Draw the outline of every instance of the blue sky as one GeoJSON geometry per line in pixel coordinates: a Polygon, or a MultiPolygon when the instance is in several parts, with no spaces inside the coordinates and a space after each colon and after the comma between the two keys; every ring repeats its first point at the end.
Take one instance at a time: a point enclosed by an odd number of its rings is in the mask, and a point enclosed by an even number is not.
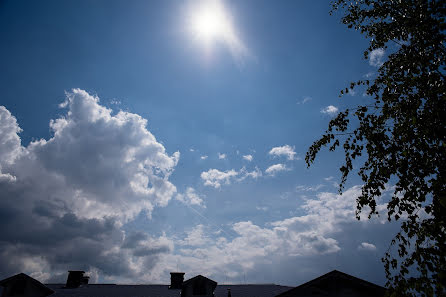
{"type": "Polygon", "coordinates": [[[166,283],[172,270],[184,270],[187,278],[201,273],[221,283],[273,283],[295,285],[335,269],[381,284],[385,283],[381,259],[396,228],[384,222],[385,214],[370,221],[357,222],[354,217],[354,201],[360,190],[358,177],[351,176],[343,196],[336,195],[342,154],[323,151],[311,168],[307,169],[303,160],[307,149],[324,131],[329,121],[338,111],[370,100],[359,89],[339,99],[338,94],[351,81],[373,75],[385,53],[377,50],[369,61],[362,58],[368,40],[340,23],[339,14],[329,15],[329,1],[48,1],[42,2],[0,1],[0,185],[1,211],[3,216],[0,264],[2,278],[21,270],[43,281],[63,281],[68,269],[87,269],[94,281],[126,283],[166,283]],[[223,31],[201,36],[203,27],[191,27],[208,4],[213,2],[224,16],[223,31]]]}

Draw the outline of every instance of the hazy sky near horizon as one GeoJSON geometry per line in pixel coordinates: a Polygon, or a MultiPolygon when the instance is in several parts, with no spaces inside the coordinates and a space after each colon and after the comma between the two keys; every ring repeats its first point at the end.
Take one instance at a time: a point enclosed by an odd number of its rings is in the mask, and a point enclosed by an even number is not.
{"type": "MultiPolygon", "coordinates": [[[[352,174],[341,197],[337,193],[343,154],[323,151],[309,170],[304,161],[306,150],[324,131],[330,119],[346,106],[353,107],[371,100],[359,89],[339,99],[339,91],[358,79],[374,76],[386,53],[382,50],[374,51],[368,61],[362,56],[368,42],[363,36],[340,23],[340,14],[329,15],[330,1],[202,0],[114,1],[0,1],[0,262],[0,279],[22,271],[44,282],[65,282],[67,270],[83,269],[89,272],[93,281],[125,283],[169,283],[169,271],[186,271],[186,279],[200,273],[221,283],[270,283],[297,285],[334,269],[380,284],[384,283],[384,270],[380,261],[396,231],[395,226],[387,224],[385,213],[371,221],[355,219],[355,200],[360,192],[360,179],[352,174]]],[[[386,191],[378,207],[385,209],[386,191]]]]}

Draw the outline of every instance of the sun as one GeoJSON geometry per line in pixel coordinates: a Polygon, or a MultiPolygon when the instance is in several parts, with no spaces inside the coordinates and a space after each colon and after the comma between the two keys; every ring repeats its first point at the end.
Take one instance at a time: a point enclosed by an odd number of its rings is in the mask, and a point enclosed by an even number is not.
{"type": "Polygon", "coordinates": [[[238,31],[235,26],[234,20],[229,10],[225,6],[224,0],[190,0],[187,6],[186,25],[188,35],[192,37],[194,41],[204,49],[206,59],[211,56],[214,48],[222,46],[230,51],[231,54],[238,64],[243,64],[245,58],[250,57],[250,53],[241,38],[238,31]]]}
{"type": "Polygon", "coordinates": [[[201,1],[199,6],[195,7],[192,12],[190,17],[191,23],[191,30],[195,37],[205,42],[218,41],[225,41],[232,36],[232,26],[229,17],[222,4],[216,0],[208,0],[206,1],[201,1]]]}

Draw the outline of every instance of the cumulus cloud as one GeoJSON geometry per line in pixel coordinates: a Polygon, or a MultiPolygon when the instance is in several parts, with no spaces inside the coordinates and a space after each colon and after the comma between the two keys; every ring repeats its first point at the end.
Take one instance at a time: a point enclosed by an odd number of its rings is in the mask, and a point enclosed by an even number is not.
{"type": "MultiPolygon", "coordinates": [[[[183,246],[173,258],[193,273],[199,273],[204,270],[210,275],[217,275],[222,271],[236,279],[246,271],[253,270],[256,266],[264,264],[269,266],[275,265],[274,261],[297,259],[298,263],[309,258],[312,266],[315,260],[323,256],[341,252],[343,248],[341,241],[336,238],[344,232],[346,227],[357,228],[357,232],[363,233],[365,229],[378,225],[382,225],[380,221],[372,220],[357,221],[355,217],[355,200],[361,192],[359,185],[346,190],[342,196],[335,193],[327,192],[316,193],[311,199],[305,200],[298,210],[303,214],[281,220],[268,223],[262,226],[248,220],[233,223],[230,227],[231,236],[223,236],[220,232],[216,239],[211,239],[209,228],[200,224],[188,232],[186,238],[178,241],[183,246]]],[[[257,206],[257,210],[265,211],[269,208],[257,206]]],[[[371,244],[361,244],[369,248],[371,244]]],[[[172,262],[171,266],[175,267],[172,262]]]]}
{"type": "Polygon", "coordinates": [[[187,232],[186,233],[186,237],[183,239],[177,241],[178,244],[184,246],[202,246],[210,244],[212,244],[212,239],[211,241],[210,237],[205,233],[210,231],[206,230],[205,232],[205,227],[203,224],[199,224],[187,232]]]}
{"type": "Polygon", "coordinates": [[[201,160],[205,160],[209,157],[206,155],[204,155],[200,157],[201,160]]]}
{"type": "Polygon", "coordinates": [[[271,176],[275,176],[278,172],[290,170],[283,164],[276,164],[269,166],[265,171],[265,173],[271,176]]]}
{"type": "Polygon", "coordinates": [[[257,179],[263,176],[262,171],[257,167],[255,167],[255,169],[251,171],[246,170],[245,166],[244,168],[243,166],[242,168],[239,173],[240,173],[241,177],[240,176],[239,181],[241,181],[249,177],[255,179],[257,179]]]}
{"type": "Polygon", "coordinates": [[[248,171],[244,166],[238,171],[233,169],[225,171],[221,171],[217,169],[210,169],[207,171],[201,173],[201,178],[206,186],[211,186],[215,188],[220,188],[224,184],[228,185],[235,181],[240,182],[248,178],[257,179],[262,176],[261,170],[256,166],[254,170],[248,171]]]}
{"type": "MultiPolygon", "coordinates": [[[[351,242],[375,235],[381,238],[385,235],[383,230],[389,230],[385,219],[356,220],[355,215],[356,198],[361,194],[361,186],[355,186],[344,191],[343,195],[330,192],[311,193],[309,198],[304,199],[298,208],[298,215],[271,222],[261,223],[256,223],[251,220],[238,221],[221,228],[218,224],[199,224],[187,231],[185,236],[176,240],[175,253],[163,258],[158,267],[163,267],[166,274],[179,266],[190,275],[203,274],[215,279],[226,278],[235,282],[245,275],[262,275],[255,280],[261,282],[264,270],[278,270],[283,271],[287,270],[285,263],[289,263],[290,271],[295,271],[295,265],[302,265],[302,280],[308,279],[308,271],[323,273],[330,269],[327,262],[337,261],[341,258],[347,258],[350,262],[354,261],[355,272],[362,263],[370,264],[377,263],[378,269],[382,268],[378,258],[374,259],[361,257],[361,262],[356,258],[352,260],[351,242]],[[212,232],[216,227],[219,232],[212,232]]],[[[378,201],[378,209],[382,210],[385,206],[382,201],[378,201]]],[[[257,210],[264,211],[269,209],[258,206],[257,210]]],[[[294,273],[291,280],[294,284],[297,280],[294,273]]],[[[340,268],[346,267],[344,261],[340,268]]],[[[272,280],[270,275],[265,278],[272,280]]]]}
{"type": "Polygon", "coordinates": [[[218,153],[218,158],[221,159],[225,159],[226,158],[226,154],[223,153],[223,154],[218,153]]]}
{"type": "Polygon", "coordinates": [[[253,156],[249,154],[247,155],[243,155],[243,159],[250,162],[253,160],[253,156]]]}
{"type": "Polygon", "coordinates": [[[370,52],[369,57],[369,63],[370,65],[375,67],[379,67],[383,64],[383,60],[385,53],[384,49],[383,48],[379,48],[370,52]]]}
{"type": "Polygon", "coordinates": [[[339,109],[336,107],[332,105],[330,105],[326,107],[321,110],[321,113],[332,115],[334,115],[338,113],[339,109]]]}
{"type": "Polygon", "coordinates": [[[286,228],[295,227],[302,231],[313,231],[322,234],[326,234],[341,231],[340,224],[347,222],[352,222],[355,218],[355,200],[360,194],[360,187],[356,186],[346,190],[342,195],[329,192],[323,192],[317,193],[315,199],[307,199],[300,208],[305,211],[306,215],[294,217],[272,223],[273,226],[281,228],[286,228]]]}
{"type": "Polygon", "coordinates": [[[176,195],[176,199],[188,205],[196,205],[204,207],[204,202],[201,196],[196,193],[195,189],[191,187],[188,187],[185,192],[184,194],[179,193],[176,195]]]}
{"type": "Polygon", "coordinates": [[[172,250],[173,243],[164,236],[152,238],[148,233],[135,247],[124,247],[126,235],[120,226],[144,210],[148,215],[157,206],[166,206],[177,190],[169,179],[179,159],[179,153],[167,154],[165,149],[147,129],[147,121],[137,114],[121,111],[115,114],[99,103],[99,99],[78,88],[66,94],[66,101],[60,106],[67,109],[65,115],[51,121],[50,125],[53,135],[50,139],[34,141],[24,148],[18,134],[21,130],[14,116],[4,107],[0,107],[0,156],[1,174],[10,178],[0,178],[0,230],[2,237],[0,244],[0,273],[4,276],[21,271],[36,275],[43,281],[59,273],[65,273],[68,268],[96,271],[108,276],[124,276],[130,279],[151,271],[160,256],[172,250]]]}
{"type": "Polygon", "coordinates": [[[358,249],[363,250],[370,251],[374,251],[376,250],[376,246],[373,244],[365,242],[362,242],[358,247],[358,249]]]}
{"type": "Polygon", "coordinates": [[[296,152],[294,151],[294,147],[292,147],[288,145],[283,145],[285,146],[273,147],[269,152],[269,154],[275,156],[283,156],[287,157],[288,160],[293,160],[298,159],[296,156],[296,152]]]}
{"type": "Polygon", "coordinates": [[[204,182],[204,185],[209,186],[211,186],[215,188],[220,188],[222,184],[230,184],[232,179],[236,177],[239,173],[233,169],[231,170],[225,171],[221,171],[217,169],[209,169],[208,171],[204,172],[201,173],[201,178],[204,182]]]}
{"type": "Polygon", "coordinates": [[[9,111],[3,106],[0,106],[0,166],[0,175],[2,171],[2,167],[12,164],[23,152],[21,145],[21,141],[18,134],[22,131],[18,125],[15,117],[13,117],[9,111]]]}
{"type": "Polygon", "coordinates": [[[43,139],[30,144],[28,149],[43,165],[49,171],[62,175],[77,192],[77,196],[72,206],[76,209],[76,213],[86,216],[108,215],[115,212],[116,207],[122,209],[117,215],[132,218],[142,209],[151,210],[156,205],[165,206],[176,191],[175,186],[167,180],[179,160],[179,151],[170,156],[167,154],[163,145],[146,129],[147,121],[138,115],[129,112],[119,111],[116,115],[112,115],[112,110],[105,108],[99,104],[99,98],[90,95],[82,90],[76,89],[67,94],[67,100],[63,103],[68,109],[67,116],[49,122],[54,135],[49,141],[43,139]]]}
{"type": "MultiPolygon", "coordinates": [[[[271,280],[271,276],[263,271],[281,270],[286,276],[291,270],[294,274],[296,265],[300,265],[302,271],[301,280],[308,280],[308,272],[321,274],[331,269],[331,263],[342,260],[338,267],[343,271],[347,267],[359,273],[358,267],[368,266],[366,274],[372,269],[383,271],[378,257],[362,257],[356,248],[357,242],[366,242],[370,240],[381,240],[392,237],[395,230],[389,227],[385,217],[368,220],[363,216],[360,222],[355,218],[356,200],[361,193],[361,186],[354,186],[344,191],[343,195],[330,192],[312,193],[302,201],[296,211],[298,215],[271,222],[257,223],[252,220],[245,220],[232,223],[220,229],[219,224],[198,225],[186,232],[186,236],[176,240],[177,245],[174,254],[165,257],[158,263],[167,273],[179,267],[191,275],[204,274],[215,279],[227,278],[231,281],[236,281],[248,274],[258,282],[264,281],[264,278],[271,280]],[[220,232],[210,232],[214,228],[218,228],[220,232]]],[[[386,206],[379,198],[377,208],[382,212],[386,206]]],[[[297,282],[296,273],[288,280],[293,283],[297,282]]],[[[259,206],[255,209],[263,211],[268,209],[259,206]]]]}

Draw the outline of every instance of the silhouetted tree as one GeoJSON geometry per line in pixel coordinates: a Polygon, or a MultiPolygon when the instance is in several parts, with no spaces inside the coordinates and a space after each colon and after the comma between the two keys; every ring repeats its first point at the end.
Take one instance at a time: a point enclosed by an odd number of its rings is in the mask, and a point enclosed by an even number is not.
{"type": "Polygon", "coordinates": [[[446,270],[446,153],[445,42],[445,21],[446,1],[417,0],[363,0],[353,1],[337,0],[332,3],[332,11],[343,11],[342,22],[350,28],[358,30],[370,40],[369,46],[363,54],[366,60],[373,50],[383,49],[390,54],[379,68],[375,79],[357,81],[341,92],[341,96],[355,87],[364,87],[372,100],[371,104],[344,110],[331,120],[326,131],[321,138],[312,144],[306,155],[306,163],[310,167],[321,148],[327,146],[331,152],[342,145],[345,155],[345,163],[340,169],[342,176],[340,193],[350,172],[357,171],[363,182],[362,193],[357,199],[357,219],[364,207],[369,207],[368,217],[378,214],[376,200],[390,182],[394,187],[393,195],[387,205],[388,220],[401,220],[401,228],[383,258],[389,291],[392,296],[446,296],[446,270]],[[352,165],[354,159],[359,163],[358,169],[352,165]]]}

